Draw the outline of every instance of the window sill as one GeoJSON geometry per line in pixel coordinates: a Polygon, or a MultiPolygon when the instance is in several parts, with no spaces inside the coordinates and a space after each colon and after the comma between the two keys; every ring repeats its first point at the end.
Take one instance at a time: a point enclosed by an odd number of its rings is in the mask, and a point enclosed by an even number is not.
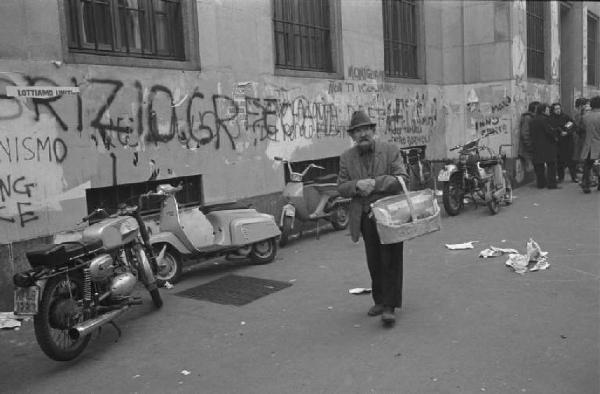
{"type": "Polygon", "coordinates": [[[424,78],[418,78],[420,77],[413,78],[403,77],[405,78],[399,77],[386,77],[388,76],[384,77],[384,82],[392,83],[413,84],[425,84],[425,82],[424,78]]]}
{"type": "Polygon", "coordinates": [[[199,60],[190,60],[184,61],[146,58],[121,56],[115,55],[104,55],[84,53],[69,51],[64,56],[65,63],[70,64],[90,64],[116,66],[131,67],[158,68],[184,70],[200,70],[200,64],[199,60]]]}
{"type": "Polygon", "coordinates": [[[313,71],[295,70],[278,68],[276,67],[274,71],[274,75],[279,76],[291,77],[310,78],[335,79],[343,79],[343,74],[340,72],[323,72],[313,71]]]}
{"type": "Polygon", "coordinates": [[[531,77],[527,77],[527,79],[525,79],[529,82],[538,83],[549,83],[549,81],[547,79],[543,78],[531,77]]]}

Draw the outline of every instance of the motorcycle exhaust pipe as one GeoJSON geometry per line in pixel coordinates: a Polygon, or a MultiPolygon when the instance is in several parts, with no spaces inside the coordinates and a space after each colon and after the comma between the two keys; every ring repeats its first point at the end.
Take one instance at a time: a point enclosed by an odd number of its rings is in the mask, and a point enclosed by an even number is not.
{"type": "Polygon", "coordinates": [[[124,306],[123,308],[105,313],[93,319],[88,320],[69,329],[68,334],[72,340],[76,340],[89,334],[101,326],[113,320],[129,309],[129,306],[124,306]]]}

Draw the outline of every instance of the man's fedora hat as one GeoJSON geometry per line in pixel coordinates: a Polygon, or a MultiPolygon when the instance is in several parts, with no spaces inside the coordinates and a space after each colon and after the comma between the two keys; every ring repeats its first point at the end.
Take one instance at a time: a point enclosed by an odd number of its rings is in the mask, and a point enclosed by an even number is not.
{"type": "Polygon", "coordinates": [[[372,122],[371,118],[367,114],[365,111],[359,110],[360,111],[355,111],[352,115],[349,127],[348,126],[347,132],[351,132],[358,128],[362,126],[376,126],[376,123],[372,122]]]}

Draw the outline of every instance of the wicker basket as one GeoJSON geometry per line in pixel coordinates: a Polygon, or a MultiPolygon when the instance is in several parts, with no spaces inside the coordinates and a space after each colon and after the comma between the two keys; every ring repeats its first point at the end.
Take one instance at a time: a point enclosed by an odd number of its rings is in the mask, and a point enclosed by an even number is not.
{"type": "MultiPolygon", "coordinates": [[[[401,242],[409,240],[441,229],[440,209],[432,189],[427,189],[420,191],[419,194],[424,195],[431,199],[433,210],[433,215],[422,218],[418,218],[415,208],[410,196],[416,193],[409,193],[403,179],[399,176],[398,179],[404,192],[403,196],[393,196],[400,198],[405,198],[408,204],[411,217],[410,221],[403,223],[382,223],[376,220],[376,224],[381,244],[389,244],[401,242]]],[[[385,206],[385,204],[394,201],[386,197],[376,201],[371,206],[385,206]]]]}

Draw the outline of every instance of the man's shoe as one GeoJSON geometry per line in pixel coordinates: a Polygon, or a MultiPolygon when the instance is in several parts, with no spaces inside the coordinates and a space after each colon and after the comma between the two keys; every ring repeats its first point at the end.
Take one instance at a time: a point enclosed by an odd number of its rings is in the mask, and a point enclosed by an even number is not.
{"type": "Polygon", "coordinates": [[[396,319],[393,307],[385,307],[382,314],[382,322],[385,324],[391,324],[395,323],[396,319]]]}
{"type": "Polygon", "coordinates": [[[591,193],[591,190],[588,188],[584,188],[583,191],[586,195],[587,194],[591,193]]]}
{"type": "Polygon", "coordinates": [[[375,316],[379,315],[383,313],[384,309],[383,305],[379,304],[376,304],[370,308],[367,314],[370,316],[375,316]]]}
{"type": "Polygon", "coordinates": [[[552,185],[554,186],[548,186],[548,189],[562,189],[562,187],[557,185],[552,185]]]}

